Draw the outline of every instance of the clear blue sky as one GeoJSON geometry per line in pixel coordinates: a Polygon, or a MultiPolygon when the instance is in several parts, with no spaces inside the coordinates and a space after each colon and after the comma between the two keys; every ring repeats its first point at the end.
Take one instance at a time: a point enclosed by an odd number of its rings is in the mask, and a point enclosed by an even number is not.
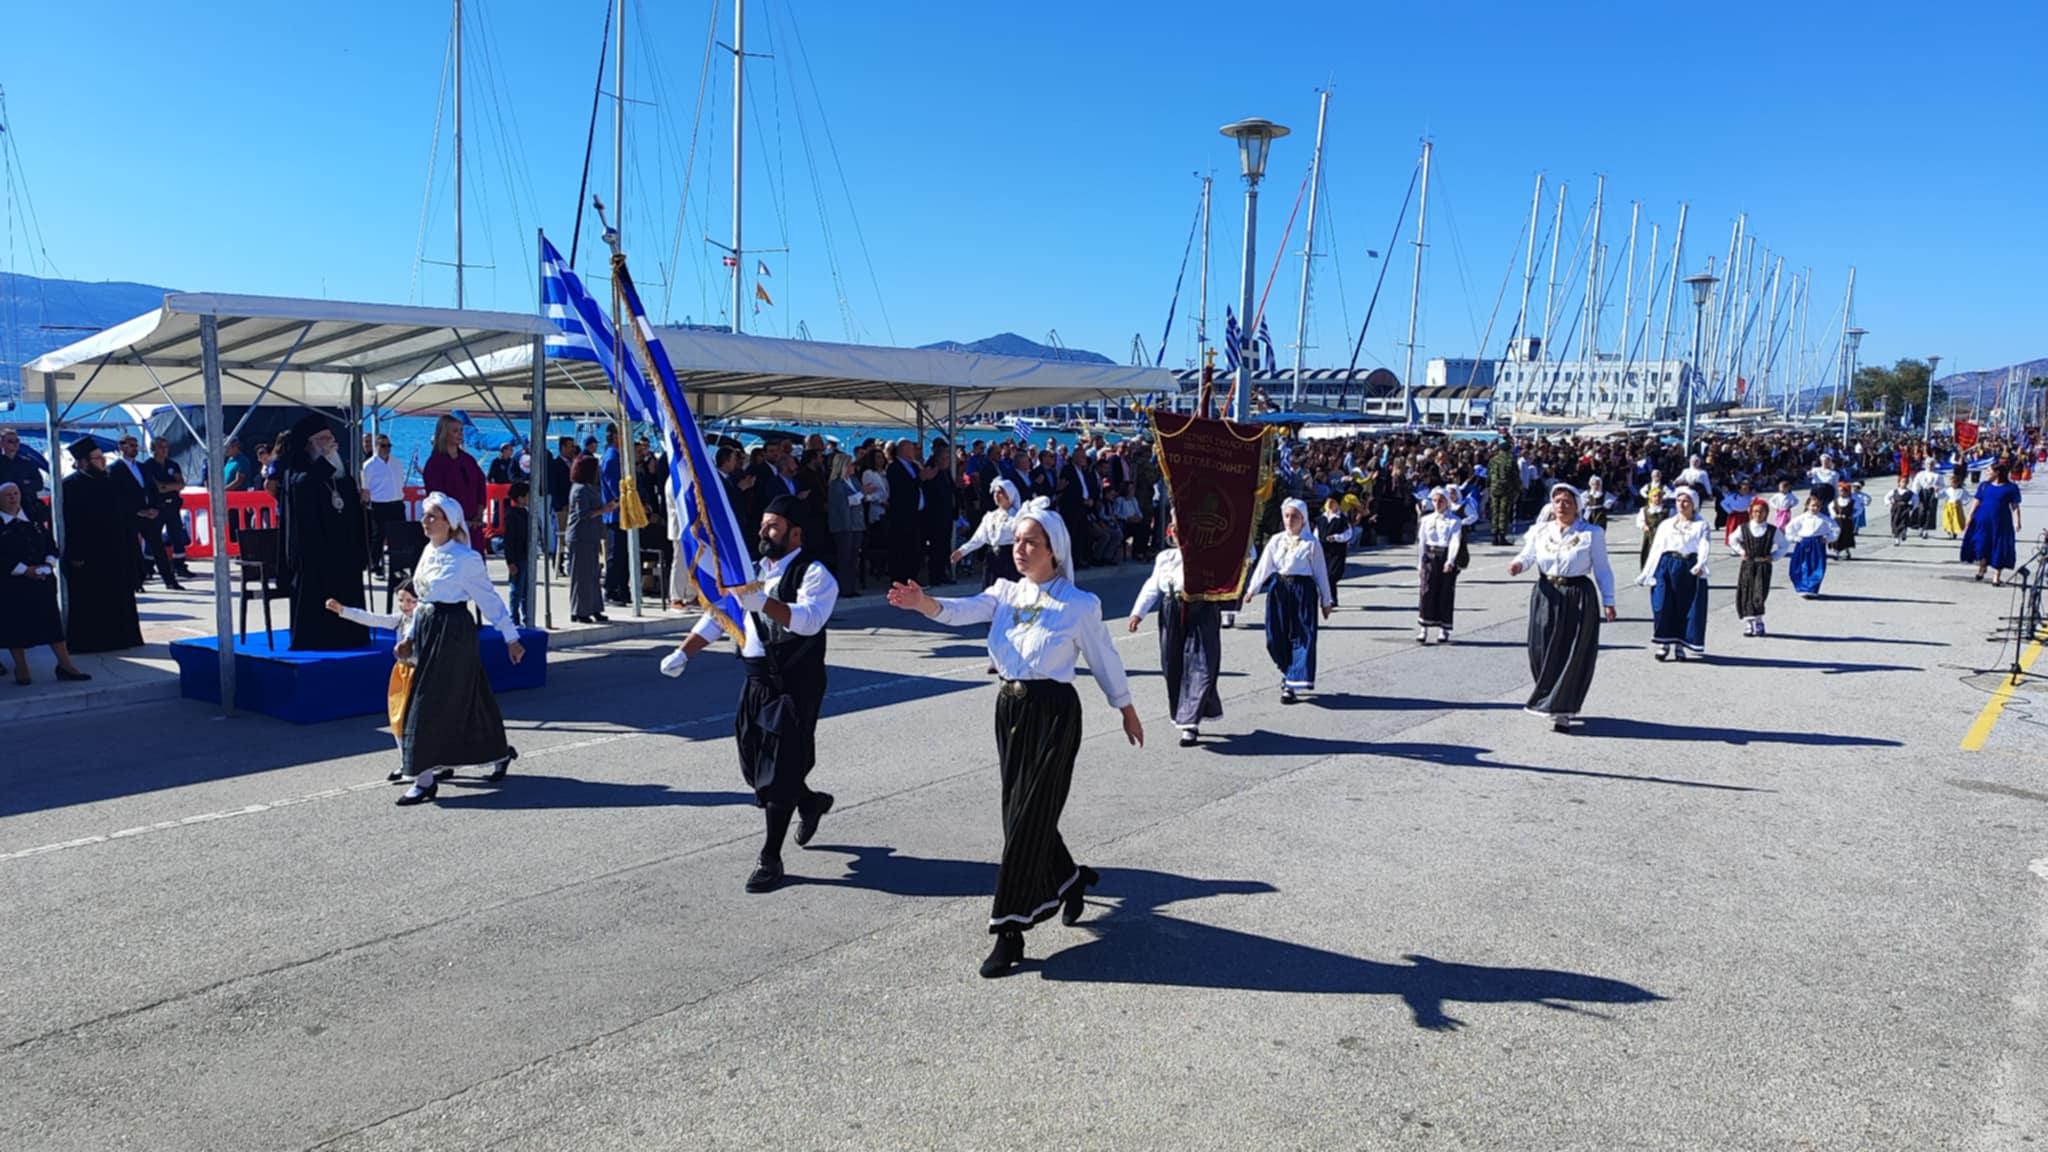
{"type": "MultiPolygon", "coordinates": [[[[750,64],[748,241],[766,247],[774,305],[748,326],[782,334],[802,319],[816,338],[911,343],[1013,330],[1127,359],[1134,332],[1156,347],[1198,198],[1197,169],[1217,172],[1211,296],[1216,329],[1238,278],[1242,186],[1221,123],[1256,114],[1291,124],[1263,189],[1261,284],[1308,164],[1317,86],[1333,82],[1324,220],[1309,360],[1342,365],[1379,271],[1368,248],[1394,260],[1362,362],[1400,364],[1412,248],[1387,242],[1424,133],[1436,141],[1420,356],[1473,354],[1518,246],[1536,171],[1569,182],[1566,252],[1590,203],[1595,173],[1607,175],[1606,241],[1619,257],[1633,200],[1669,243],[1680,199],[1692,204],[1684,272],[1723,257],[1737,211],[1762,243],[1815,274],[1812,341],[1823,349],[1853,263],[1866,363],[1940,352],[1947,370],[1995,366],[2047,353],[2048,93],[2030,57],[2048,45],[2048,6],[2034,2],[1693,4],[1045,3],[1030,5],[753,0],[747,47],[777,56],[750,64]]],[[[0,38],[0,81],[50,260],[68,278],[137,280],[191,289],[453,303],[452,273],[415,261],[450,14],[440,0],[368,0],[347,4],[14,0],[0,38]]],[[[567,250],[605,0],[468,0],[467,232],[472,306],[531,308],[531,235],[541,225],[567,250]]],[[[627,92],[636,98],[627,151],[627,240],[647,296],[670,258],[712,11],[706,0],[631,0],[627,92]]],[[[714,54],[670,312],[717,320],[725,295],[718,253],[701,239],[729,228],[730,68],[714,54]]],[[[446,123],[423,248],[429,260],[453,258],[446,123]]],[[[1291,342],[1300,263],[1287,259],[1268,307],[1276,337],[1291,342]]],[[[1191,356],[1192,268],[1166,362],[1191,356]]],[[[606,110],[592,167],[608,200],[612,151],[606,110]]],[[[26,254],[17,218],[9,269],[49,274],[26,254]]],[[[1488,350],[1497,353],[1516,305],[1512,286],[1488,350]]],[[[1602,328],[1620,325],[1618,281],[1602,328]]],[[[729,0],[716,35],[731,37],[729,0]]]]}

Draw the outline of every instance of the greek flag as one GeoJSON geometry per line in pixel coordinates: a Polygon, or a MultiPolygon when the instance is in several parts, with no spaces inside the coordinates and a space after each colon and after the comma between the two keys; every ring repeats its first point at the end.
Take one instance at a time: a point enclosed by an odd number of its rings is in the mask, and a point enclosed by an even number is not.
{"type": "Polygon", "coordinates": [[[659,422],[653,395],[638,364],[631,355],[614,362],[615,337],[605,311],[591,296],[558,250],[542,237],[543,313],[561,332],[544,340],[546,358],[589,361],[601,366],[623,400],[629,417],[636,422],[659,422]]]}
{"type": "Polygon", "coordinates": [[[1225,345],[1226,357],[1226,370],[1233,375],[1238,371],[1241,358],[1239,327],[1233,310],[1226,305],[1225,345]]]}
{"type": "Polygon", "coordinates": [[[1020,415],[1013,418],[1013,432],[1017,440],[1027,444],[1031,443],[1031,425],[1020,415]]]}
{"type": "Polygon", "coordinates": [[[1260,316],[1258,326],[1258,341],[1264,345],[1264,372],[1269,375],[1277,374],[1277,360],[1274,344],[1265,318],[1260,316]]]}
{"type": "Polygon", "coordinates": [[[613,254],[613,276],[632,327],[634,342],[652,377],[654,418],[661,429],[671,466],[669,472],[670,497],[682,530],[676,545],[676,562],[693,596],[736,644],[742,642],[744,613],[737,594],[758,580],[728,495],[671,364],[630,278],[624,255],[613,254]]]}

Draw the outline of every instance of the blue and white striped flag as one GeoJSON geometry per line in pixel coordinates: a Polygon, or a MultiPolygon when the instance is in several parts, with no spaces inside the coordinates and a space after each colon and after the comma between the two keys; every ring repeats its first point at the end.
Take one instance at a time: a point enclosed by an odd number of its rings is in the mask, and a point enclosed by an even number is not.
{"type": "Polygon", "coordinates": [[[1273,341],[1265,318],[1260,315],[1258,325],[1258,341],[1264,345],[1264,372],[1269,375],[1277,374],[1277,358],[1273,341]]]}
{"type": "Polygon", "coordinates": [[[1020,415],[1013,418],[1013,432],[1017,440],[1026,444],[1031,443],[1031,425],[1020,415]]]}
{"type": "Polygon", "coordinates": [[[557,326],[561,335],[546,337],[544,344],[546,358],[589,361],[602,367],[623,401],[630,419],[640,422],[658,422],[653,395],[637,362],[628,354],[615,363],[614,350],[617,346],[605,311],[592,297],[558,250],[542,237],[543,314],[557,326]]]}
{"type": "Polygon", "coordinates": [[[1226,305],[1226,319],[1224,344],[1226,353],[1226,370],[1233,375],[1238,371],[1241,358],[1241,339],[1237,320],[1232,309],[1226,305]]]}
{"type": "Polygon", "coordinates": [[[678,510],[682,531],[676,543],[676,561],[694,598],[736,643],[742,642],[744,613],[737,594],[758,582],[756,572],[725,488],[669,360],[631,280],[623,254],[613,254],[613,274],[639,352],[650,371],[656,415],[672,463],[669,472],[672,506],[678,510]]]}

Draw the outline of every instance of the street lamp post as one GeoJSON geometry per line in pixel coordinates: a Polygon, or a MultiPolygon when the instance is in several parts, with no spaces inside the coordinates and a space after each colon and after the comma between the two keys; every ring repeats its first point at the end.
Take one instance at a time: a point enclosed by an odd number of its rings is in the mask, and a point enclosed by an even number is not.
{"type": "Polygon", "coordinates": [[[1847,377],[1844,384],[1842,412],[1843,418],[1842,436],[1844,445],[1848,445],[1851,435],[1851,408],[1853,404],[1853,382],[1857,369],[1860,341],[1868,331],[1860,327],[1851,327],[1845,331],[1846,352],[1849,358],[1847,377]]]}
{"type": "Polygon", "coordinates": [[[1238,364],[1229,418],[1240,421],[1247,419],[1250,408],[1249,376],[1252,364],[1256,325],[1252,312],[1253,304],[1257,186],[1263,176],[1271,141],[1289,134],[1288,128],[1264,119],[1251,118],[1223,126],[1220,133],[1237,141],[1242,173],[1246,183],[1245,214],[1238,342],[1238,364]]]}
{"type": "Polygon", "coordinates": [[[1701,355],[1701,344],[1704,325],[1704,314],[1713,289],[1719,278],[1707,272],[1684,278],[1691,291],[1695,310],[1692,356],[1684,376],[1685,403],[1683,437],[1686,455],[1690,455],[1694,449],[1695,402],[1696,396],[1695,376],[1701,355]]]}
{"type": "Polygon", "coordinates": [[[1923,419],[1923,435],[1931,439],[1933,428],[1934,382],[1938,365],[1942,357],[1938,355],[1928,357],[1929,375],[1925,413],[1923,419]]]}

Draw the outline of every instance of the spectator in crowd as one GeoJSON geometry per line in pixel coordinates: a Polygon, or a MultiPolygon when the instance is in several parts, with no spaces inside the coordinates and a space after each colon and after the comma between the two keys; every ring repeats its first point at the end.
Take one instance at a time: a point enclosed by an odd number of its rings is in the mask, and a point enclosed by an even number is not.
{"type": "Polygon", "coordinates": [[[530,483],[520,479],[509,484],[502,544],[508,575],[508,599],[512,620],[515,625],[532,626],[525,609],[526,594],[532,583],[531,561],[529,555],[531,524],[527,503],[530,492],[530,483]]]}
{"type": "Polygon", "coordinates": [[[11,480],[0,482],[0,647],[11,651],[14,681],[21,686],[33,682],[27,660],[27,648],[49,646],[56,658],[56,678],[61,681],[83,681],[92,678],[74,665],[64,635],[57,596],[59,563],[55,540],[46,525],[27,516],[19,485],[11,480]]]}
{"type": "Polygon", "coordinates": [[[553,519],[554,531],[550,550],[559,575],[567,576],[566,556],[569,497],[572,467],[581,452],[572,436],[561,436],[558,441],[558,453],[549,460],[546,493],[553,519]]]}
{"type": "Polygon", "coordinates": [[[392,442],[387,434],[380,432],[374,437],[372,453],[361,464],[361,491],[367,510],[371,564],[374,571],[382,573],[386,526],[407,521],[404,493],[405,467],[391,458],[392,442]]]}
{"type": "Polygon", "coordinates": [[[181,467],[171,458],[169,439],[157,436],[151,442],[151,458],[143,463],[143,472],[149,488],[151,503],[158,513],[155,527],[158,550],[168,555],[178,577],[182,579],[194,578],[186,562],[186,551],[191,540],[183,522],[183,492],[185,480],[181,467]]]}
{"type": "Polygon", "coordinates": [[[460,421],[448,414],[437,418],[430,457],[422,468],[422,483],[427,491],[444,493],[457,501],[465,518],[463,538],[481,541],[487,495],[485,477],[481,468],[463,448],[463,427],[460,421]]]}
{"type": "Polygon", "coordinates": [[[566,531],[571,618],[576,623],[602,622],[608,619],[604,612],[605,600],[599,554],[599,542],[605,532],[605,517],[616,510],[616,504],[605,499],[599,460],[595,455],[583,454],[573,464],[566,531]]]}
{"type": "Polygon", "coordinates": [[[22,455],[19,434],[13,429],[0,429],[0,483],[11,483],[16,485],[20,493],[24,512],[29,518],[47,526],[50,520],[50,512],[42,497],[45,485],[41,469],[27,456],[22,455]]]}

